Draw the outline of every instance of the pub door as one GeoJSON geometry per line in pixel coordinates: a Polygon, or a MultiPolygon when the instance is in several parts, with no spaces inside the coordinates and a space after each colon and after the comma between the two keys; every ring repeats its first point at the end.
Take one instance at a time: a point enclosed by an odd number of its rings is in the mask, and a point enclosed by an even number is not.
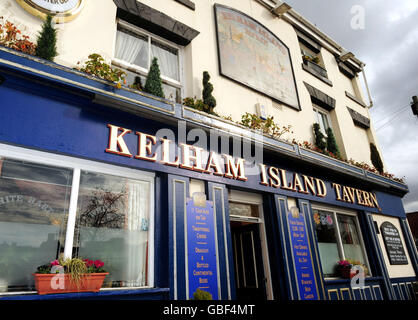
{"type": "Polygon", "coordinates": [[[252,301],[257,300],[267,300],[266,291],[262,252],[260,239],[259,224],[257,223],[250,223],[238,221],[231,221],[231,229],[235,267],[236,291],[237,300],[248,300],[252,301]]]}

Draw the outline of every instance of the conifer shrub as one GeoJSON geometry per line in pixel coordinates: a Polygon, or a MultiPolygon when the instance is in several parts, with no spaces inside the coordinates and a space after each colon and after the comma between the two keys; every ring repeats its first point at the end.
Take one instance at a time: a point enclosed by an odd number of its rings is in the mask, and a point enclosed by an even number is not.
{"type": "Polygon", "coordinates": [[[339,158],[340,158],[340,154],[339,150],[335,137],[333,133],[333,130],[329,127],[327,130],[327,150],[339,158]]]}
{"type": "Polygon", "coordinates": [[[326,150],[327,146],[326,139],[325,141],[325,137],[321,131],[318,123],[314,123],[313,127],[314,131],[315,139],[315,146],[322,150],[326,150]]]}
{"type": "Polygon", "coordinates": [[[158,58],[154,57],[147,77],[144,89],[144,91],[153,95],[163,98],[165,98],[164,93],[162,88],[162,84],[160,71],[158,63],[158,58]]]}
{"type": "Polygon", "coordinates": [[[371,159],[371,161],[373,165],[380,174],[381,174],[384,172],[384,168],[382,160],[375,144],[374,143],[370,143],[371,159]]]}
{"type": "Polygon", "coordinates": [[[35,54],[39,57],[48,60],[53,61],[56,56],[58,55],[56,46],[57,38],[57,30],[53,27],[52,20],[52,16],[48,15],[42,26],[42,29],[37,39],[37,44],[35,54]]]}
{"type": "Polygon", "coordinates": [[[203,86],[202,95],[203,103],[208,106],[208,110],[204,110],[208,113],[213,113],[214,109],[216,106],[216,100],[213,96],[212,94],[213,90],[213,85],[209,82],[210,78],[209,72],[205,71],[203,73],[203,78],[202,82],[203,86]]]}

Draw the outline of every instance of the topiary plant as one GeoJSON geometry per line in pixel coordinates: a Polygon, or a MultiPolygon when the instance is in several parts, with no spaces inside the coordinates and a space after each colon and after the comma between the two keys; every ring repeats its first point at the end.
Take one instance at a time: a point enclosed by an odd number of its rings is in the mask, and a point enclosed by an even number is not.
{"type": "Polygon", "coordinates": [[[202,289],[197,289],[193,294],[193,300],[213,300],[213,298],[211,294],[209,292],[201,290],[202,289]]]}
{"type": "Polygon", "coordinates": [[[326,150],[327,146],[327,144],[324,136],[320,129],[320,127],[318,123],[314,123],[313,127],[314,131],[315,139],[315,144],[318,148],[322,150],[326,150]]]}
{"type": "Polygon", "coordinates": [[[327,130],[327,150],[338,157],[339,158],[340,158],[340,154],[339,150],[335,137],[333,133],[333,130],[329,127],[327,130]]]}
{"type": "Polygon", "coordinates": [[[162,98],[165,98],[164,93],[162,88],[162,84],[159,66],[158,63],[158,58],[154,57],[147,77],[144,89],[145,92],[149,93],[162,98]]]}
{"type": "Polygon", "coordinates": [[[377,148],[374,143],[370,143],[371,159],[371,161],[373,165],[377,170],[381,175],[384,171],[384,166],[382,160],[378,151],[377,148]]]}
{"type": "Polygon", "coordinates": [[[204,110],[208,113],[213,113],[214,109],[216,106],[216,100],[213,96],[212,94],[213,90],[213,85],[209,82],[210,78],[209,72],[205,71],[203,73],[203,78],[202,82],[203,86],[202,96],[203,100],[203,103],[208,106],[209,110],[204,110]]]}
{"type": "Polygon", "coordinates": [[[57,30],[53,27],[52,22],[52,16],[48,15],[42,26],[42,29],[37,39],[37,45],[35,53],[38,57],[48,60],[53,61],[57,54],[56,41],[57,43],[57,30]]]}

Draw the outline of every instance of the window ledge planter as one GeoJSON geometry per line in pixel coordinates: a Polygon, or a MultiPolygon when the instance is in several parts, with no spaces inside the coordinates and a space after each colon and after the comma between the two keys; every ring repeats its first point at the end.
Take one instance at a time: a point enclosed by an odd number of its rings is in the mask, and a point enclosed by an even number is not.
{"type": "Polygon", "coordinates": [[[102,286],[103,282],[105,278],[109,273],[88,273],[82,275],[80,280],[77,284],[72,280],[70,274],[33,274],[35,282],[35,286],[37,291],[39,295],[62,293],[81,292],[98,292],[102,286]]]}

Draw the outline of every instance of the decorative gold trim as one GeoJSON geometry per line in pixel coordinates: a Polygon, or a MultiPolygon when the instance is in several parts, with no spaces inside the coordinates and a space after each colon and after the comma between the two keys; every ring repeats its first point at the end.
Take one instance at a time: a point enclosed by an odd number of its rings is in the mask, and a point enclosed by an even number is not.
{"type": "Polygon", "coordinates": [[[330,294],[334,292],[335,292],[337,296],[337,300],[340,300],[339,292],[338,289],[329,289],[328,292],[328,300],[332,300],[331,297],[331,295],[330,294]]]}
{"type": "Polygon", "coordinates": [[[352,297],[351,292],[349,288],[341,288],[340,291],[340,293],[342,300],[346,300],[344,298],[343,292],[348,291],[349,295],[349,299],[350,301],[353,300],[352,297]]]}
{"type": "Polygon", "coordinates": [[[29,13],[40,18],[40,19],[45,20],[48,14],[49,15],[53,16],[53,21],[56,23],[65,23],[71,21],[76,18],[82,9],[84,5],[85,0],[78,0],[77,4],[74,8],[67,11],[61,13],[52,11],[46,9],[41,7],[30,0],[15,0],[19,5],[29,13]]]}

